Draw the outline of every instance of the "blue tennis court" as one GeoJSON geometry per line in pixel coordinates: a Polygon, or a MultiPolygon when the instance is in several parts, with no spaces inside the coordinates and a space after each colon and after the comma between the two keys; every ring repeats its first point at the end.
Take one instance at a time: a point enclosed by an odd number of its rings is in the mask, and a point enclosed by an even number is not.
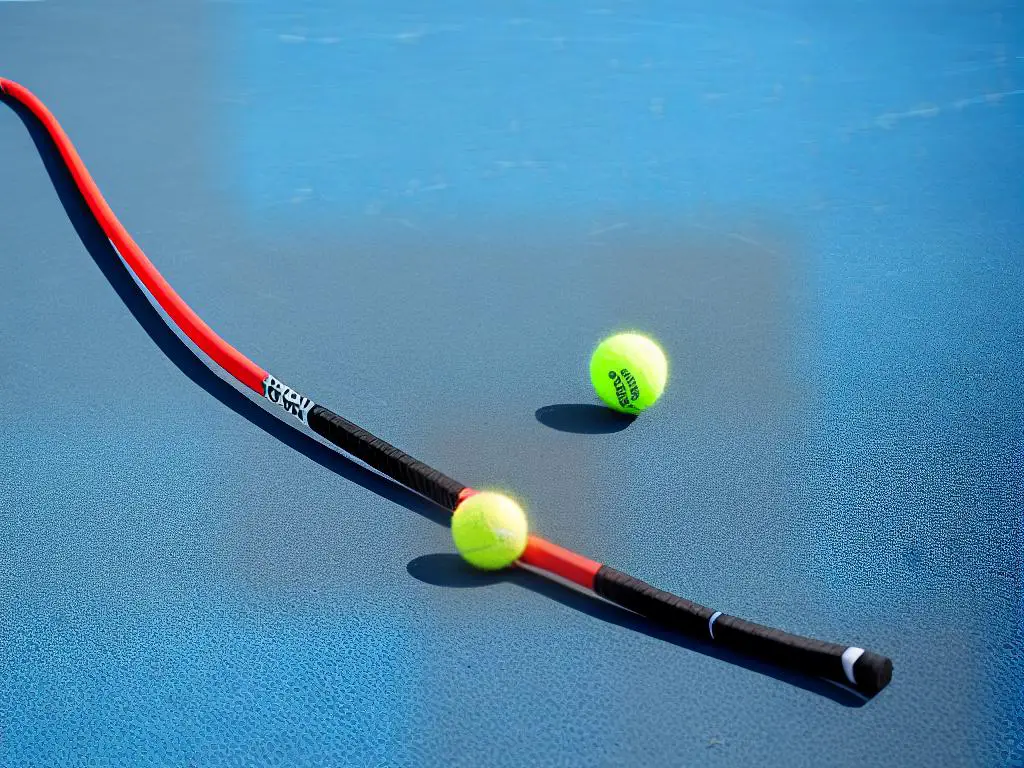
{"type": "Polygon", "coordinates": [[[511,765],[1024,766],[1024,46],[1024,9],[1009,0],[828,3],[736,0],[701,7],[669,2],[276,2],[0,2],[0,75],[30,87],[60,119],[119,219],[189,304],[228,341],[342,415],[467,484],[514,493],[541,535],[694,601],[800,634],[862,646],[893,657],[893,682],[873,700],[688,639],[523,570],[474,573],[455,554],[444,511],[286,423],[198,356],[131,277],[24,110],[0,107],[0,384],[7,393],[0,428],[0,764],[13,766],[232,765],[330,766],[511,765]],[[627,426],[597,409],[585,366],[598,339],[626,328],[650,332],[670,354],[671,378],[662,402],[627,426]]]}

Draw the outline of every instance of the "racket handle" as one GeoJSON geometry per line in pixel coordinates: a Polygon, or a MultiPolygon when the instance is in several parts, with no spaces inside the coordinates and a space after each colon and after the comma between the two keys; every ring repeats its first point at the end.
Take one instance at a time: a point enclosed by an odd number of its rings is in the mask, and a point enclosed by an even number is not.
{"type": "Polygon", "coordinates": [[[809,675],[823,678],[854,689],[866,696],[874,696],[890,682],[893,668],[891,659],[872,652],[795,635],[724,614],[666,592],[604,564],[595,576],[593,589],[599,595],[618,605],[656,621],[687,636],[705,640],[744,655],[809,675]]]}
{"type": "Polygon", "coordinates": [[[421,462],[399,449],[321,405],[312,404],[307,413],[303,415],[310,428],[343,451],[357,458],[384,475],[451,511],[455,509],[466,487],[451,478],[421,462]]]}

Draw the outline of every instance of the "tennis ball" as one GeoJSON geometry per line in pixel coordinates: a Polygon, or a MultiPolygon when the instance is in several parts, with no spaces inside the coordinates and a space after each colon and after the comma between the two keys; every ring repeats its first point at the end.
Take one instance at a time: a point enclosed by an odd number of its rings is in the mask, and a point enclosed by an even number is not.
{"type": "Polygon", "coordinates": [[[667,379],[668,364],[664,353],[655,342],[644,336],[633,333],[621,333],[608,338],[601,342],[593,353],[590,363],[590,374],[593,387],[598,395],[609,407],[624,413],[639,413],[656,402],[664,390],[667,379]]]}
{"type": "Polygon", "coordinates": [[[527,544],[528,526],[525,514],[519,505],[507,496],[492,492],[480,492],[462,501],[454,511],[451,527],[452,537],[461,556],[475,567],[487,570],[497,570],[512,564],[523,554],[527,544]]]}

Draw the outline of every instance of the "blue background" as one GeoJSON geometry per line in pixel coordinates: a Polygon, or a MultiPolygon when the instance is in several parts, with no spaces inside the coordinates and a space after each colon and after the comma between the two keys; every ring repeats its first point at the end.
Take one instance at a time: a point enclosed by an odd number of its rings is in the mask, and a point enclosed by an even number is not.
{"type": "Polygon", "coordinates": [[[0,762],[11,765],[517,765],[1004,765],[1023,760],[1022,456],[1024,452],[1024,141],[1024,10],[1012,2],[721,2],[714,8],[665,2],[467,3],[172,3],[0,3],[0,73],[32,88],[59,116],[119,217],[180,293],[223,336],[288,383],[472,486],[508,488],[530,507],[533,527],[554,540],[729,613],[891,654],[897,667],[891,688],[864,706],[839,691],[685,642],[521,572],[485,578],[459,566],[438,510],[275,422],[257,403],[205,370],[162,325],[57,178],[57,189],[17,114],[0,111],[1,384],[6,392],[0,446],[0,762]],[[628,327],[652,332],[671,354],[672,380],[662,404],[622,431],[610,432],[591,416],[557,430],[537,409],[592,401],[584,370],[598,337],[628,327]]]}

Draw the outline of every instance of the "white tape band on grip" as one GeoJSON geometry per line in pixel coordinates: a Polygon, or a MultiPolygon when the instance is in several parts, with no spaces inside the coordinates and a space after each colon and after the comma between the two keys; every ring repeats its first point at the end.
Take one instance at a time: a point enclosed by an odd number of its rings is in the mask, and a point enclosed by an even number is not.
{"type": "Polygon", "coordinates": [[[710,637],[712,640],[715,639],[714,634],[713,627],[716,620],[722,615],[723,615],[721,611],[717,611],[708,619],[708,628],[710,637]]]}
{"type": "Polygon", "coordinates": [[[288,414],[294,417],[304,424],[308,424],[308,413],[315,404],[312,400],[289,387],[269,373],[263,383],[264,397],[271,402],[285,410],[288,414]]]}
{"type": "Polygon", "coordinates": [[[843,653],[841,659],[844,672],[850,683],[856,685],[854,670],[854,665],[865,652],[864,649],[856,647],[848,647],[843,653]]]}

